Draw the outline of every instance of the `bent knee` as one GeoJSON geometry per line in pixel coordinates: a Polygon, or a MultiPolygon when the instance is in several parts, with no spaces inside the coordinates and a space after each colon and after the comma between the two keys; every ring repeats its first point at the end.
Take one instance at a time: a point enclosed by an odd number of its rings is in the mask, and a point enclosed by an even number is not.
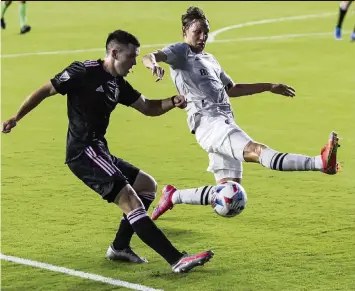
{"type": "Polygon", "coordinates": [[[244,149],[243,154],[244,160],[247,162],[259,162],[259,158],[263,150],[267,148],[267,146],[266,145],[254,142],[249,142],[244,149]]]}
{"type": "Polygon", "coordinates": [[[128,184],[123,188],[121,190],[114,201],[115,204],[120,207],[123,212],[127,215],[130,212],[138,208],[144,208],[144,206],[141,200],[138,196],[134,189],[133,189],[131,185],[128,184]]]}
{"type": "Polygon", "coordinates": [[[157,189],[157,183],[155,179],[150,175],[141,170],[140,170],[137,176],[135,181],[132,186],[137,193],[143,192],[147,192],[156,193],[157,189]]]}

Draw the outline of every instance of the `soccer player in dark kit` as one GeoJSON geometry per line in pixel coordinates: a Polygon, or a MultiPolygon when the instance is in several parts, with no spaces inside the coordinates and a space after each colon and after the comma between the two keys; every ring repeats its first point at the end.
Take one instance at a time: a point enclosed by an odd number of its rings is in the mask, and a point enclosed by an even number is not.
{"type": "Polygon", "coordinates": [[[147,214],[147,210],[156,195],[157,185],[153,177],[125,161],[111,154],[104,136],[109,123],[110,114],[118,104],[132,107],[147,116],[159,116],[176,107],[181,108],[186,108],[186,99],[181,94],[163,100],[151,100],[146,98],[129,84],[124,78],[135,64],[139,53],[140,44],[137,38],[128,32],[118,30],[109,34],[106,43],[106,55],[103,60],[75,61],[44,85],[31,94],[24,102],[14,116],[3,123],[2,128],[2,133],[9,133],[22,118],[48,97],[56,94],[67,95],[67,102],[69,125],[67,134],[66,163],[71,171],[90,188],[101,195],[103,199],[120,207],[124,214],[115,238],[107,251],[107,258],[111,260],[124,260],[137,263],[142,263],[147,261],[133,252],[129,244],[134,231],[142,241],[158,253],[171,265],[173,272],[187,272],[198,265],[202,265],[213,257],[213,251],[207,251],[194,255],[190,255],[175,248],[164,234],[154,223],[147,214]]]}

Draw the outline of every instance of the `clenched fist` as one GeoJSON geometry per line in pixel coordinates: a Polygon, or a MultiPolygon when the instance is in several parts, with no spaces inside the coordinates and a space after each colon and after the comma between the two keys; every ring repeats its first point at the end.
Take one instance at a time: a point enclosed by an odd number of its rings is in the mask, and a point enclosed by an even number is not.
{"type": "Polygon", "coordinates": [[[182,95],[177,95],[172,97],[172,101],[175,107],[177,107],[181,109],[183,109],[187,106],[187,102],[185,97],[182,95]]]}
{"type": "Polygon", "coordinates": [[[7,133],[11,132],[11,129],[15,127],[17,123],[15,117],[13,117],[9,119],[2,123],[2,131],[3,133],[7,133]]]}

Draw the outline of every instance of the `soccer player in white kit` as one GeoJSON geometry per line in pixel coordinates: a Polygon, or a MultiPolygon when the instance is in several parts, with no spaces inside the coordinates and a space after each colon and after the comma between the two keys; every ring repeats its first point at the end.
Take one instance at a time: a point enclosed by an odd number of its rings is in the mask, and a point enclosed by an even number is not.
{"type": "MultiPolygon", "coordinates": [[[[231,78],[227,75],[213,55],[204,52],[209,30],[209,23],[203,11],[197,7],[190,7],[185,14],[181,16],[184,42],[173,44],[143,56],[143,64],[152,71],[153,75],[158,77],[157,82],[164,77],[164,71],[157,62],[164,62],[170,65],[171,77],[179,93],[185,96],[187,101],[187,120],[190,131],[195,135],[198,143],[209,155],[209,166],[207,170],[213,173],[217,183],[224,181],[231,180],[241,183],[242,173],[242,162],[249,162],[258,163],[273,170],[286,171],[318,171],[328,174],[336,174],[338,170],[337,156],[338,138],[335,132],[331,133],[327,144],[321,151],[320,155],[313,157],[297,154],[281,153],[265,145],[255,141],[242,130],[235,122],[229,98],[244,96],[268,91],[288,97],[295,97],[295,91],[292,87],[282,84],[265,83],[245,84],[235,84],[231,78]]],[[[213,185],[196,188],[178,190],[172,185],[168,185],[162,190],[163,194],[158,205],[153,212],[152,219],[156,219],[176,204],[187,204],[210,205],[215,191],[213,185]]]]}

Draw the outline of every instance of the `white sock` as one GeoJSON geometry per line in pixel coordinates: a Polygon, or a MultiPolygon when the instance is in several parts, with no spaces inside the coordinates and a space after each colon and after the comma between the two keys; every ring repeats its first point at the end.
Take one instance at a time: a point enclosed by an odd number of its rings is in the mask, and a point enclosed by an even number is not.
{"type": "Polygon", "coordinates": [[[259,160],[261,164],[265,167],[275,170],[284,171],[320,171],[323,169],[321,156],[312,157],[298,154],[281,153],[269,148],[265,148],[261,153],[259,160]]]}
{"type": "Polygon", "coordinates": [[[339,6],[342,11],[346,11],[348,9],[349,5],[346,3],[344,2],[346,1],[342,1],[339,5],[339,6]]]}
{"type": "Polygon", "coordinates": [[[212,196],[215,191],[214,190],[214,186],[203,186],[203,187],[188,189],[184,189],[175,191],[172,197],[172,200],[173,204],[182,204],[203,205],[210,205],[211,203],[212,196]]]}

